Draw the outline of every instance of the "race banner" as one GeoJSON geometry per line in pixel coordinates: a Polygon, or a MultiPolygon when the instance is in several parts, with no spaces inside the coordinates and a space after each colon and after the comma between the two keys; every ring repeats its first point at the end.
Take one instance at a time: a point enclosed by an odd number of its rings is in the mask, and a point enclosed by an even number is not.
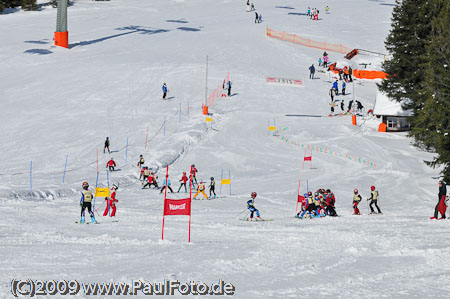
{"type": "Polygon", "coordinates": [[[164,216],[171,215],[191,215],[191,200],[190,198],[182,199],[167,199],[166,197],[164,207],[164,216]]]}

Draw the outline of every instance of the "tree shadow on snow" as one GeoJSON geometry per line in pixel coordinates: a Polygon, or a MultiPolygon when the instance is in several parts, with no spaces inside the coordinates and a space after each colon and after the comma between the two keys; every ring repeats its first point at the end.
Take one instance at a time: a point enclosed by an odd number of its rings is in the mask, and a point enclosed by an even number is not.
{"type": "Polygon", "coordinates": [[[182,23],[184,24],[189,22],[183,19],[179,19],[181,20],[166,20],[166,22],[178,23],[182,23]]]}
{"type": "Polygon", "coordinates": [[[296,15],[303,16],[307,16],[307,14],[305,13],[301,13],[291,12],[287,14],[290,15],[296,15]]]}
{"type": "Polygon", "coordinates": [[[179,27],[176,29],[184,31],[196,32],[201,31],[201,30],[197,28],[187,27],[179,27]]]}
{"type": "Polygon", "coordinates": [[[53,53],[52,51],[45,49],[31,49],[24,51],[24,53],[33,54],[45,55],[53,53]]]}
{"type": "Polygon", "coordinates": [[[104,37],[98,39],[86,41],[83,41],[72,44],[69,45],[69,48],[73,48],[79,46],[84,46],[102,42],[109,39],[115,38],[126,35],[137,33],[149,35],[168,32],[171,30],[161,29],[147,29],[140,26],[125,26],[127,27],[115,28],[115,30],[130,30],[130,31],[122,33],[104,37]]]}
{"type": "Polygon", "coordinates": [[[295,8],[288,6],[275,6],[275,8],[286,9],[291,9],[289,10],[295,9],[295,8]]]}

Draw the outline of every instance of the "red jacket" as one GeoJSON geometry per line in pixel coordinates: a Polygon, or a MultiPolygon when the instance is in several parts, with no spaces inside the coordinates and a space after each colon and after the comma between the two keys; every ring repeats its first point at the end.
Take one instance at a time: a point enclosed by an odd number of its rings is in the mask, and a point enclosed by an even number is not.
{"type": "Polygon", "coordinates": [[[188,179],[186,175],[183,175],[180,181],[183,181],[181,182],[185,183],[189,180],[188,179]]]}
{"type": "Polygon", "coordinates": [[[116,165],[115,161],[111,159],[111,160],[107,162],[106,167],[110,166],[114,166],[115,167],[116,165]]]}
{"type": "Polygon", "coordinates": [[[194,167],[193,167],[191,171],[192,175],[195,177],[197,172],[199,171],[194,167]]]}

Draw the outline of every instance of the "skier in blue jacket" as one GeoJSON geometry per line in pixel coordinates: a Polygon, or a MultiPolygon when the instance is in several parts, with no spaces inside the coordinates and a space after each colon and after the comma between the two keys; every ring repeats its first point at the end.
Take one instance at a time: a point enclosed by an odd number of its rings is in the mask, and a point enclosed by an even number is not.
{"type": "MultiPolygon", "coordinates": [[[[169,178],[167,181],[167,188],[171,191],[169,192],[173,193],[173,191],[171,187],[171,182],[169,178]]],[[[163,183],[160,193],[161,193],[165,190],[166,186],[166,178],[165,180],[164,178],[163,183]]]]}
{"type": "Polygon", "coordinates": [[[336,93],[337,96],[338,94],[338,80],[336,80],[333,84],[333,89],[335,89],[336,93]]]}
{"type": "Polygon", "coordinates": [[[346,83],[347,82],[343,81],[342,86],[342,95],[345,95],[346,83]]]}
{"type": "Polygon", "coordinates": [[[256,211],[257,220],[261,219],[260,218],[259,210],[255,208],[254,203],[254,199],[256,198],[257,194],[256,192],[252,192],[251,195],[252,199],[248,201],[247,202],[247,207],[250,212],[250,217],[249,219],[250,221],[253,220],[253,216],[256,211]]]}
{"type": "Polygon", "coordinates": [[[162,89],[163,93],[163,99],[166,99],[166,96],[168,91],[166,83],[163,83],[162,89]]]}

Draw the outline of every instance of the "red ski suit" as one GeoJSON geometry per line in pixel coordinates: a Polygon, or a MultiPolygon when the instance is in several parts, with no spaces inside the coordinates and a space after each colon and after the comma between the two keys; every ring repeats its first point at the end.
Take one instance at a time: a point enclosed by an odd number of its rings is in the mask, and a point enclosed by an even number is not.
{"type": "Polygon", "coordinates": [[[115,198],[116,194],[115,190],[113,188],[110,198],[105,198],[105,199],[107,202],[105,210],[103,214],[103,216],[107,216],[110,208],[111,208],[111,212],[110,216],[113,217],[115,216],[116,211],[116,207],[115,203],[119,201],[115,198]]]}

